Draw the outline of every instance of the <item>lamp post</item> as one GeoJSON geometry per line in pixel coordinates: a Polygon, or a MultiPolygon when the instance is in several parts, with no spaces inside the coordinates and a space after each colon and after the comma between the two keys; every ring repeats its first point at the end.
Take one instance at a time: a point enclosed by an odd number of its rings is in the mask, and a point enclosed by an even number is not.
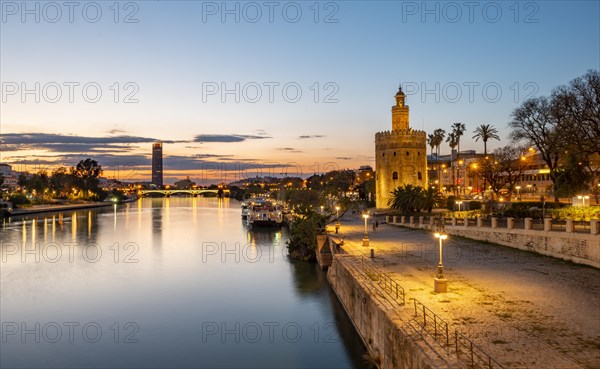
{"type": "Polygon", "coordinates": [[[364,247],[368,247],[369,245],[368,230],[367,223],[369,216],[368,214],[363,214],[364,222],[364,230],[363,245],[364,247]]]}
{"type": "Polygon", "coordinates": [[[446,234],[437,232],[433,235],[439,240],[439,259],[437,275],[434,279],[434,291],[438,293],[447,293],[447,279],[444,278],[443,271],[443,253],[442,249],[443,245],[443,240],[447,239],[448,236],[446,234]]]}
{"type": "Polygon", "coordinates": [[[517,185],[515,188],[517,189],[517,198],[519,202],[521,200],[520,193],[521,186],[517,185]]]}
{"type": "Polygon", "coordinates": [[[339,214],[340,207],[338,206],[335,207],[336,211],[336,218],[335,229],[335,233],[338,234],[339,228],[340,230],[339,214]]]}
{"type": "Polygon", "coordinates": [[[456,201],[456,203],[458,206],[458,210],[460,213],[461,209],[461,204],[464,202],[460,201],[456,201]]]}

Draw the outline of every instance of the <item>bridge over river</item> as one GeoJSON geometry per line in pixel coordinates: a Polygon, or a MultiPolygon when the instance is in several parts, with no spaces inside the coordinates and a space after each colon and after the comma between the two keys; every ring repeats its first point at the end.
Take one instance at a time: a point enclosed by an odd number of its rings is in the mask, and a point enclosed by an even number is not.
{"type": "Polygon", "coordinates": [[[196,197],[196,196],[209,193],[219,195],[219,193],[224,194],[229,194],[230,191],[227,189],[158,189],[154,190],[138,190],[137,194],[141,197],[142,196],[152,194],[160,194],[166,197],[169,197],[174,194],[188,194],[196,197]]]}

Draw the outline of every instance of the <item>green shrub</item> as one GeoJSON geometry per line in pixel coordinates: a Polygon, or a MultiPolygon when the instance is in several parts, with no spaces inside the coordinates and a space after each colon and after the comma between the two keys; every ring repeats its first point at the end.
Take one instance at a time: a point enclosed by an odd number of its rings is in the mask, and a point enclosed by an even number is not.
{"type": "Polygon", "coordinates": [[[484,215],[481,210],[472,210],[468,211],[464,211],[446,212],[443,216],[448,219],[454,217],[462,219],[466,217],[472,219],[479,217],[477,216],[482,216],[484,215]]]}
{"type": "Polygon", "coordinates": [[[553,219],[561,220],[568,219],[587,221],[591,219],[600,219],[600,206],[576,207],[570,206],[568,207],[562,207],[564,208],[550,210],[549,213],[553,219]]]}
{"type": "Polygon", "coordinates": [[[453,211],[454,211],[454,209],[456,201],[456,197],[451,195],[447,197],[446,204],[448,210],[453,211]]]}
{"type": "Polygon", "coordinates": [[[9,201],[12,202],[14,208],[16,208],[21,205],[25,205],[30,204],[30,201],[26,195],[22,194],[15,194],[9,197],[9,201]]]}
{"type": "Polygon", "coordinates": [[[287,247],[290,258],[297,260],[312,261],[316,261],[316,236],[324,232],[324,228],[328,218],[311,210],[307,210],[295,218],[290,227],[290,236],[287,242],[287,247]]]}
{"type": "Polygon", "coordinates": [[[477,210],[481,209],[482,206],[480,201],[478,201],[472,200],[474,201],[469,201],[469,210],[477,210]]]}

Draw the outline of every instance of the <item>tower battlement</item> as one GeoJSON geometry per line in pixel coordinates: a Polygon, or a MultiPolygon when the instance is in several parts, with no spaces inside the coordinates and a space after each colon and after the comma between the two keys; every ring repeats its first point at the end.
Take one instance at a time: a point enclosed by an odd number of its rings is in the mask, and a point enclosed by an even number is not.
{"type": "Polygon", "coordinates": [[[419,130],[414,130],[409,128],[409,129],[396,130],[386,131],[381,131],[376,133],[375,138],[377,140],[387,139],[402,138],[413,137],[421,139],[421,138],[426,137],[426,132],[419,130]]]}
{"type": "Polygon", "coordinates": [[[426,188],[428,183],[427,176],[427,157],[426,132],[411,129],[409,123],[409,108],[406,104],[406,96],[400,88],[395,96],[396,104],[392,108],[392,129],[388,131],[383,131],[375,133],[376,191],[376,208],[387,208],[390,192],[400,186],[409,184],[426,188]]]}

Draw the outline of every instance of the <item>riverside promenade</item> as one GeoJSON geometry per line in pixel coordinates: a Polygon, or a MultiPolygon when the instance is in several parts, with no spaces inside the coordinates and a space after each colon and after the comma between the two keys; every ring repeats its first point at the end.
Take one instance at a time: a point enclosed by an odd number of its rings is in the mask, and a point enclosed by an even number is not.
{"type": "Polygon", "coordinates": [[[112,206],[115,204],[111,202],[88,202],[90,203],[74,204],[52,205],[37,205],[29,207],[22,208],[18,208],[13,210],[11,216],[18,216],[41,213],[48,212],[65,211],[70,210],[87,209],[112,206]]]}
{"type": "MultiPolygon", "coordinates": [[[[342,220],[339,235],[329,234],[333,241],[344,240],[339,253],[335,255],[332,270],[341,277],[341,267],[361,283],[368,286],[367,291],[400,330],[422,341],[419,345],[428,357],[437,356],[430,367],[462,368],[470,365],[469,341],[459,339],[460,348],[454,337],[466,337],[476,345],[480,363],[473,367],[536,368],[600,368],[600,270],[529,252],[503,246],[450,236],[444,244],[444,274],[448,281],[448,293],[438,294],[433,291],[433,280],[437,271],[438,243],[431,232],[383,224],[373,233],[371,217],[368,224],[370,247],[363,247],[364,222],[362,218],[346,215],[342,220]],[[396,299],[390,286],[397,283],[404,291],[404,305],[390,302],[396,299]],[[360,275],[373,275],[366,270],[378,271],[387,276],[372,284],[360,275]],[[375,249],[375,259],[368,258],[371,248],[375,249]],[[413,333],[420,330],[420,336],[413,333]]],[[[365,331],[371,332],[369,318],[356,318],[360,310],[345,306],[366,342],[377,338],[365,338],[365,331]]],[[[330,278],[340,297],[343,284],[335,281],[330,278]]]]}

